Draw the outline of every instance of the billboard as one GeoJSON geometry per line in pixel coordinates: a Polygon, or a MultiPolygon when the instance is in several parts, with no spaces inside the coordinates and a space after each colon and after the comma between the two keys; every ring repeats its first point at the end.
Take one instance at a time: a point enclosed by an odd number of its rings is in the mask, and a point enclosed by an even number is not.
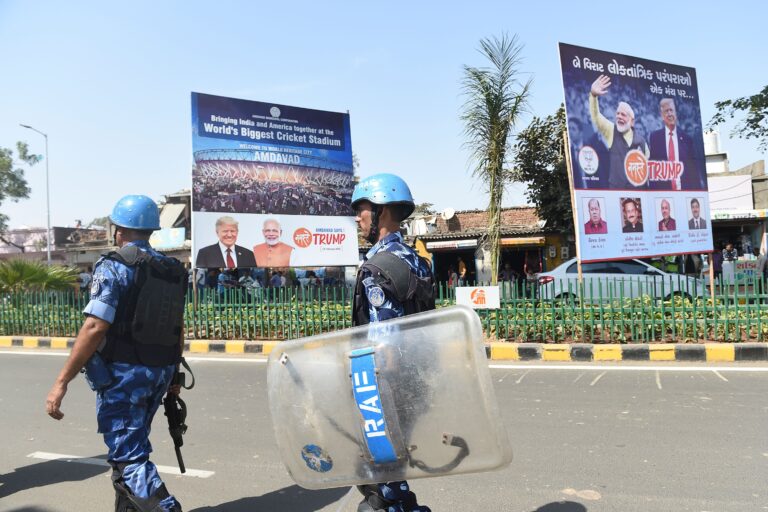
{"type": "Polygon", "coordinates": [[[569,136],[574,196],[574,209],[581,261],[593,261],[712,252],[712,236],[702,128],[695,69],[560,43],[559,47],[569,136]]]}
{"type": "Polygon", "coordinates": [[[358,261],[357,229],[350,203],[354,182],[349,115],[345,114],[202,94],[192,93],[192,129],[194,161],[192,175],[192,241],[195,266],[204,268],[316,266],[356,265],[358,261]]]}
{"type": "Polygon", "coordinates": [[[152,247],[159,250],[165,250],[169,249],[180,248],[184,246],[186,233],[186,229],[182,227],[178,228],[163,228],[153,232],[149,240],[152,247]]]}

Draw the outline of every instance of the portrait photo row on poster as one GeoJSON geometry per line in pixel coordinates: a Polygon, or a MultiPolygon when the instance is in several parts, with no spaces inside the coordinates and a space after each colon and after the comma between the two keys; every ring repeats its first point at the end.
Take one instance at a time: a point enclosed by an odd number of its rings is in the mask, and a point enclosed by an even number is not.
{"type": "Polygon", "coordinates": [[[564,88],[574,194],[574,204],[581,261],[592,261],[709,252],[713,249],[702,128],[695,69],[560,43],[559,47],[564,88]]]}
{"type": "Polygon", "coordinates": [[[202,94],[192,93],[193,168],[192,173],[192,211],[194,265],[199,268],[267,267],[353,265],[358,263],[357,231],[350,205],[354,182],[349,115],[345,114],[202,94]]]}

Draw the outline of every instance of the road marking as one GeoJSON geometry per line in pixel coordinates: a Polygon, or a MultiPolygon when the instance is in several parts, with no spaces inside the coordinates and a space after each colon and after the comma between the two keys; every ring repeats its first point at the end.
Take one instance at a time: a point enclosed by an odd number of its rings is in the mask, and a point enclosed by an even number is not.
{"type": "Polygon", "coordinates": [[[516,384],[520,384],[520,383],[529,372],[530,370],[523,373],[523,374],[518,380],[517,378],[516,384]]]}
{"type": "Polygon", "coordinates": [[[574,384],[580,380],[585,374],[586,373],[581,373],[573,382],[574,384]]]}
{"type": "MultiPolygon", "coordinates": [[[[102,466],[109,468],[110,466],[106,460],[102,459],[45,452],[33,452],[26,457],[44,460],[54,460],[64,462],[71,462],[102,466]]],[[[187,468],[184,474],[181,473],[178,467],[156,465],[158,472],[167,474],[194,477],[203,478],[208,478],[216,473],[211,471],[192,469],[187,468]]]]}
{"type": "Polygon", "coordinates": [[[599,500],[603,497],[601,495],[598,491],[590,490],[576,490],[571,488],[567,488],[560,491],[561,493],[572,496],[576,496],[582,499],[589,500],[599,500]]]}
{"type": "Polygon", "coordinates": [[[716,371],[727,372],[741,372],[768,373],[768,366],[762,367],[736,367],[686,366],[636,366],[632,365],[622,366],[596,364],[592,366],[588,365],[576,365],[564,364],[560,365],[512,364],[489,364],[488,367],[492,369],[516,369],[539,370],[579,370],[608,371],[671,371],[694,372],[716,371]]]}
{"type": "Polygon", "coordinates": [[[662,386],[660,378],[660,372],[658,371],[657,370],[655,375],[656,383],[656,384],[659,390],[662,390],[662,386]]]}
{"type": "Polygon", "coordinates": [[[726,382],[729,382],[727,378],[726,378],[722,375],[716,370],[713,370],[713,373],[719,377],[721,379],[726,382]]]}
{"type": "Polygon", "coordinates": [[[224,355],[220,357],[191,356],[185,356],[185,361],[200,362],[208,361],[219,362],[237,362],[260,363],[267,363],[268,359],[265,357],[260,357],[260,354],[253,354],[257,357],[250,358],[240,357],[235,357],[224,355]]]}
{"type": "Polygon", "coordinates": [[[36,349],[27,351],[23,350],[4,350],[0,351],[0,354],[25,355],[49,356],[66,357],[69,355],[69,352],[53,352],[41,351],[36,349]]]}
{"type": "MultiPolygon", "coordinates": [[[[222,357],[189,356],[185,356],[185,361],[200,362],[212,361],[215,362],[239,362],[256,363],[260,364],[269,362],[266,357],[262,357],[258,354],[254,354],[254,358],[242,357],[235,357],[222,354],[222,357]]],[[[22,355],[33,356],[42,356],[65,357],[69,357],[69,352],[53,351],[42,351],[37,349],[35,350],[0,350],[0,354],[22,355]]]]}
{"type": "Polygon", "coordinates": [[[607,372],[603,372],[594,379],[590,384],[590,386],[594,386],[607,372]]]}

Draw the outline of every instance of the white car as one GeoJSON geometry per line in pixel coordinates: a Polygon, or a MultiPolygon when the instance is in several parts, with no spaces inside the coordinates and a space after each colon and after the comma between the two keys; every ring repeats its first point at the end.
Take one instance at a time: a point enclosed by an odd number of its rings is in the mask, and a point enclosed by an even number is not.
{"type": "MultiPolygon", "coordinates": [[[[695,277],[664,272],[640,260],[632,259],[628,260],[611,261],[582,264],[583,288],[583,299],[591,301],[600,300],[604,301],[649,296],[659,299],[668,299],[675,296],[692,297],[703,297],[707,295],[706,281],[695,277]]],[[[551,271],[538,274],[539,294],[542,299],[565,298],[579,298],[578,273],[576,258],[562,264],[551,271]]]]}

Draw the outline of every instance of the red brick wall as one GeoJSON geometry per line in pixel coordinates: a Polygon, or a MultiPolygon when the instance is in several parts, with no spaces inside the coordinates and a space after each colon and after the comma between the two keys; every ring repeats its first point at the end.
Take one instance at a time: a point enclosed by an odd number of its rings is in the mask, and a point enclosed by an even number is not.
{"type": "MultiPolygon", "coordinates": [[[[437,233],[463,232],[484,231],[488,225],[488,212],[483,210],[457,211],[453,218],[447,221],[440,216],[437,217],[437,233]]],[[[539,229],[538,223],[539,219],[533,207],[512,207],[503,209],[501,215],[502,230],[507,230],[515,228],[539,229]]]]}

